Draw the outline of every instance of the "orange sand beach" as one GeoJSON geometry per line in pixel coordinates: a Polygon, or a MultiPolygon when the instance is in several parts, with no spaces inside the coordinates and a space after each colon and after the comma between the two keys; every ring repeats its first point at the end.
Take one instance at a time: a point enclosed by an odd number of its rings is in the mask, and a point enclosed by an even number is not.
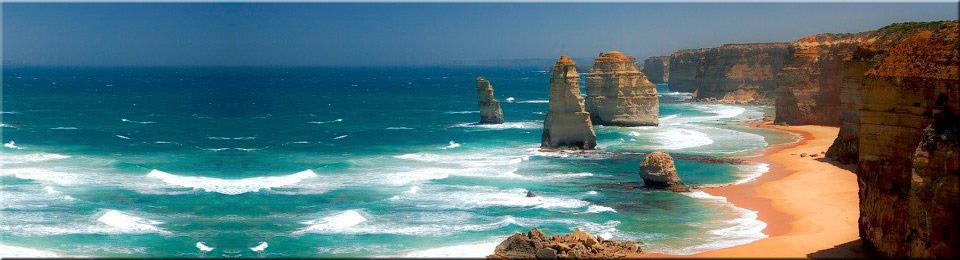
{"type": "Polygon", "coordinates": [[[838,134],[838,127],[812,126],[782,126],[763,124],[758,127],[768,128],[800,134],[804,138],[798,142],[769,147],[763,156],[751,159],[770,164],[770,171],[754,181],[740,185],[706,188],[702,190],[710,194],[725,197],[736,206],[759,212],[757,217],[768,225],[764,231],[769,237],[748,244],[696,254],[691,257],[841,257],[864,256],[858,235],[858,188],[856,176],[853,172],[835,165],[823,159],[823,155],[838,134]],[[804,152],[807,156],[801,157],[804,152]]]}

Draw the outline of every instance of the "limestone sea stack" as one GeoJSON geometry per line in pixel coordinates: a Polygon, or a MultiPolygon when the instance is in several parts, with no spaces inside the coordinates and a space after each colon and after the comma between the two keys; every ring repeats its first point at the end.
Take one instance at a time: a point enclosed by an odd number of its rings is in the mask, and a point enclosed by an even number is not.
{"type": "Polygon", "coordinates": [[[688,187],[684,185],[679,177],[672,157],[664,151],[657,151],[649,154],[640,165],[640,174],[646,186],[651,188],[664,189],[680,192],[689,191],[688,187]]]}
{"type": "Polygon", "coordinates": [[[478,76],[476,79],[476,84],[479,106],[481,119],[479,124],[500,124],[504,123],[503,114],[499,101],[495,99],[493,87],[492,87],[491,83],[482,76],[478,76]]]}
{"type": "Polygon", "coordinates": [[[494,254],[488,256],[489,259],[580,259],[639,257],[642,253],[642,242],[619,241],[607,240],[580,230],[576,230],[567,235],[558,235],[548,236],[537,229],[533,229],[526,233],[516,233],[508,238],[496,247],[494,254]]]}
{"type": "Polygon", "coordinates": [[[658,118],[659,104],[656,88],[636,66],[634,58],[617,51],[602,53],[595,59],[594,64],[585,80],[587,92],[586,105],[586,111],[590,113],[592,121],[596,124],[618,126],[658,126],[658,118]]]}
{"type": "Polygon", "coordinates": [[[552,69],[552,74],[550,82],[549,109],[544,124],[541,148],[556,149],[594,149],[597,141],[589,113],[585,111],[583,98],[579,89],[579,75],[577,71],[575,62],[569,56],[561,56],[552,69]]]}

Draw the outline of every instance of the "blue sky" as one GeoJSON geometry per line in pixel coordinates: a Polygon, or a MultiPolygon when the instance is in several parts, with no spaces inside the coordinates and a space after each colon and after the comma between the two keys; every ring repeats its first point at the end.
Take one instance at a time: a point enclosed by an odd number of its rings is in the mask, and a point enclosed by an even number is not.
{"type": "Polygon", "coordinates": [[[316,66],[337,66],[430,65],[472,60],[554,58],[562,54],[589,58],[602,51],[619,50],[640,58],[655,55],[667,55],[676,49],[710,47],[725,43],[788,41],[807,35],[824,32],[855,32],[873,29],[895,22],[957,19],[957,3],[922,4],[806,3],[677,3],[577,4],[544,3],[538,4],[499,3],[481,4],[332,4],[328,3],[278,4],[261,3],[151,4],[17,4],[5,3],[3,7],[3,60],[8,65],[177,66],[181,65],[316,66]]]}

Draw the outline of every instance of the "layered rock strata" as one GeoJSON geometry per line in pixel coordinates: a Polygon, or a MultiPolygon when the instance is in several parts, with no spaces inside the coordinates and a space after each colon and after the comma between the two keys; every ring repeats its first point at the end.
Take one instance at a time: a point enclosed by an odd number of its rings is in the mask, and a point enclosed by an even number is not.
{"type": "Polygon", "coordinates": [[[595,59],[594,64],[585,80],[587,92],[586,105],[586,111],[590,113],[592,122],[601,125],[626,126],[653,126],[658,125],[659,102],[655,85],[649,81],[645,75],[636,67],[634,58],[615,51],[607,53],[602,53],[595,59]]]}
{"type": "Polygon", "coordinates": [[[584,108],[584,99],[581,95],[579,88],[579,74],[576,69],[574,61],[567,56],[561,56],[555,64],[551,71],[549,107],[544,124],[541,148],[556,149],[594,149],[597,141],[590,115],[584,108]]]}
{"type": "MultiPolygon", "coordinates": [[[[865,245],[887,256],[933,257],[960,256],[960,225],[957,221],[960,197],[960,116],[960,83],[957,22],[938,24],[894,24],[900,30],[934,27],[930,30],[922,29],[896,44],[884,53],[873,57],[879,62],[866,72],[859,87],[858,156],[857,174],[860,191],[860,232],[865,245]]],[[[894,28],[884,28],[878,31],[882,34],[894,28]]]]}
{"type": "Polygon", "coordinates": [[[642,252],[642,242],[634,242],[607,240],[580,230],[576,230],[567,235],[556,235],[548,236],[537,229],[533,229],[526,233],[517,233],[511,236],[497,246],[494,253],[486,258],[491,259],[581,259],[639,257],[642,252]]]}
{"type": "Polygon", "coordinates": [[[493,88],[490,82],[480,75],[476,80],[476,85],[481,119],[479,124],[502,124],[504,121],[503,116],[503,112],[501,108],[500,103],[495,97],[493,88]]]}
{"type": "Polygon", "coordinates": [[[640,174],[645,186],[654,188],[680,192],[689,190],[688,186],[684,185],[679,176],[676,169],[673,158],[667,153],[662,151],[656,151],[647,155],[645,159],[640,165],[640,174]]]}
{"type": "Polygon", "coordinates": [[[653,56],[655,57],[650,57],[645,60],[642,71],[648,78],[652,83],[665,83],[669,81],[670,56],[653,56]]]}
{"type": "Polygon", "coordinates": [[[779,72],[790,55],[790,45],[786,43],[753,43],[751,44],[725,44],[720,47],[692,50],[680,50],[671,55],[669,72],[670,76],[669,83],[671,90],[685,92],[694,92],[697,99],[711,101],[717,101],[727,103],[754,103],[769,104],[773,101],[779,72]]]}

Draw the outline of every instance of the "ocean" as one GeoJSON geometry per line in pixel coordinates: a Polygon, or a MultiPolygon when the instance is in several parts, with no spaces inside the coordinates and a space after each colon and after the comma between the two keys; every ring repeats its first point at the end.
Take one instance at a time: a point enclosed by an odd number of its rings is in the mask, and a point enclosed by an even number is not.
{"type": "Polygon", "coordinates": [[[581,229],[607,238],[643,241],[645,250],[684,255],[742,244],[765,237],[755,213],[703,192],[677,193],[644,189],[638,172],[643,153],[661,149],[675,155],[680,176],[687,184],[716,185],[747,182],[769,170],[763,163],[709,162],[696,157],[755,157],[770,145],[794,141],[796,137],[768,130],[741,127],[739,121],[763,118],[773,111],[772,107],[684,102],[690,94],[673,92],[660,84],[660,127],[596,127],[599,153],[551,153],[538,150],[548,100],[549,73],[541,68],[456,67],[382,68],[291,67],[129,67],[115,68],[27,67],[3,69],[2,138],[0,169],[0,250],[12,255],[210,257],[486,256],[507,236],[536,226],[551,234],[581,229]],[[507,122],[501,125],[475,125],[479,118],[474,79],[481,74],[492,82],[507,122]]]}

